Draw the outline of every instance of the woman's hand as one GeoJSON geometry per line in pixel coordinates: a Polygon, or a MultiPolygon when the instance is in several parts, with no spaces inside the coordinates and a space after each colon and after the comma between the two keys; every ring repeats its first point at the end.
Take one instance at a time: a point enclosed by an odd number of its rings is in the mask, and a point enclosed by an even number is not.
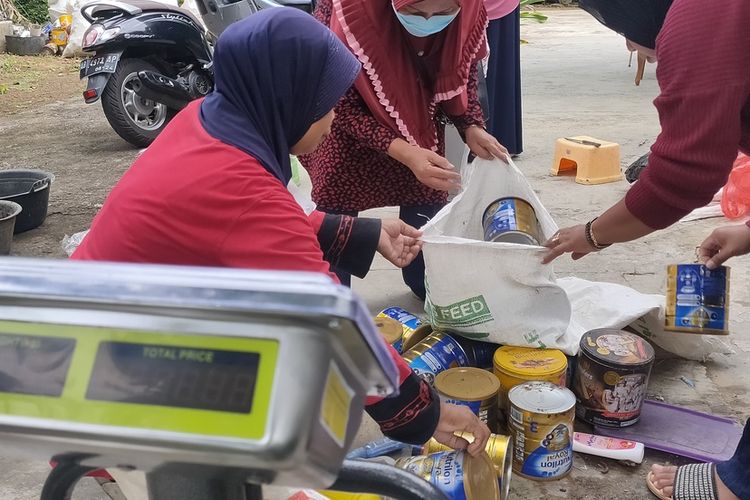
{"type": "Polygon", "coordinates": [[[467,407],[441,402],[440,407],[440,417],[437,428],[433,436],[440,443],[457,450],[466,449],[473,457],[484,451],[487,442],[490,436],[490,429],[467,407]],[[453,433],[463,431],[470,433],[474,436],[474,440],[470,445],[466,439],[457,436],[453,433]]]}
{"type": "Polygon", "coordinates": [[[465,137],[466,143],[474,155],[486,160],[492,160],[494,157],[500,159],[507,163],[508,161],[508,150],[496,139],[484,129],[478,126],[471,126],[465,130],[465,137]]]}
{"type": "Polygon", "coordinates": [[[543,245],[548,249],[543,258],[542,264],[548,264],[561,255],[565,253],[572,253],[573,260],[578,260],[589,253],[597,251],[588,241],[586,237],[586,225],[579,225],[560,230],[543,245]]]}
{"type": "Polygon", "coordinates": [[[461,175],[455,171],[455,167],[445,158],[430,150],[411,145],[402,139],[396,139],[387,150],[389,155],[409,168],[420,182],[435,190],[450,192],[456,192],[460,190],[461,175]]]}
{"type": "Polygon", "coordinates": [[[704,264],[710,269],[714,269],[720,266],[731,257],[750,253],[750,227],[744,224],[743,225],[729,226],[718,228],[713,231],[709,237],[705,239],[698,249],[698,257],[700,262],[704,264]]]}
{"type": "Polygon", "coordinates": [[[381,222],[381,232],[377,250],[384,257],[389,261],[398,267],[404,267],[412,262],[419,253],[423,243],[418,239],[423,235],[420,231],[398,219],[383,219],[381,222]]]}

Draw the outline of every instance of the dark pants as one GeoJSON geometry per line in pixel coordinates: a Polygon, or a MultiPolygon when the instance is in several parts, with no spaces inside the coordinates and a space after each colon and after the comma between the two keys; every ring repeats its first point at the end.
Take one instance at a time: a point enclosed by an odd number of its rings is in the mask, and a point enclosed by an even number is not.
{"type": "Polygon", "coordinates": [[[745,426],[743,434],[733,457],[729,461],[716,464],[717,475],[722,479],[721,480],[736,496],[742,500],[750,499],[750,419],[745,426]]]}
{"type": "Polygon", "coordinates": [[[490,21],[487,31],[490,54],[487,71],[487,88],[489,111],[487,118],[488,131],[515,156],[523,151],[522,130],[521,83],[520,58],[520,8],[502,18],[490,21]]]}
{"type": "MultiPolygon", "coordinates": [[[[412,291],[416,295],[424,301],[426,293],[424,281],[425,270],[423,257],[420,251],[420,253],[411,264],[402,269],[403,281],[412,291]]],[[[414,227],[419,228],[431,219],[444,205],[422,205],[416,206],[400,207],[399,216],[401,220],[414,227]]],[[[351,275],[332,267],[333,270],[343,285],[351,287],[351,275]]],[[[330,213],[342,214],[353,216],[357,216],[358,212],[336,211],[330,210],[320,207],[320,210],[330,213]]]]}

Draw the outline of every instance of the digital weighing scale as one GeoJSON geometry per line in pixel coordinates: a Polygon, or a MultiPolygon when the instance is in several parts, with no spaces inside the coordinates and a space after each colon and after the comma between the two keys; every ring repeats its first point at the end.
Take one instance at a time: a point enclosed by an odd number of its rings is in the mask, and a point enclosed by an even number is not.
{"type": "Polygon", "coordinates": [[[48,459],[58,463],[49,476],[41,496],[42,500],[68,499],[78,479],[93,468],[116,467],[146,471],[151,500],[261,499],[261,484],[325,488],[381,494],[397,498],[446,498],[434,487],[418,477],[392,467],[367,462],[343,461],[359,426],[366,395],[390,395],[397,389],[397,370],[364,305],[350,290],[319,274],[5,258],[0,262],[0,440],[3,454],[48,459]]]}

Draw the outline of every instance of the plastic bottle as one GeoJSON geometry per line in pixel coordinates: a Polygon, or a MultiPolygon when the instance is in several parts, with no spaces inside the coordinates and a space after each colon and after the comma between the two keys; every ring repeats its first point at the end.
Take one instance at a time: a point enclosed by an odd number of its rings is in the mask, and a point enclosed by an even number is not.
{"type": "Polygon", "coordinates": [[[644,454],[644,445],[639,442],[621,439],[588,434],[584,433],[574,432],[573,439],[573,451],[618,460],[625,460],[640,464],[643,460],[644,454]]]}
{"type": "Polygon", "coordinates": [[[403,450],[414,449],[415,446],[395,441],[385,437],[378,440],[370,442],[359,448],[353,450],[348,453],[346,457],[348,459],[367,459],[390,454],[403,450]]]}

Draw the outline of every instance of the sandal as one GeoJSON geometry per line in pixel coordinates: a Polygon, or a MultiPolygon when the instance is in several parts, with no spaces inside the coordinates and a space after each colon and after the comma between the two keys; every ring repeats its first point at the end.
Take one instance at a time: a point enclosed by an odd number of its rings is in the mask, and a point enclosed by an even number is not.
{"type": "Polygon", "coordinates": [[[647,479],[647,485],[650,491],[661,500],[718,500],[718,493],[716,488],[715,475],[715,465],[710,463],[703,463],[699,464],[694,464],[678,467],[675,478],[672,497],[668,497],[654,482],[654,477],[653,472],[649,472],[647,479]]]}

